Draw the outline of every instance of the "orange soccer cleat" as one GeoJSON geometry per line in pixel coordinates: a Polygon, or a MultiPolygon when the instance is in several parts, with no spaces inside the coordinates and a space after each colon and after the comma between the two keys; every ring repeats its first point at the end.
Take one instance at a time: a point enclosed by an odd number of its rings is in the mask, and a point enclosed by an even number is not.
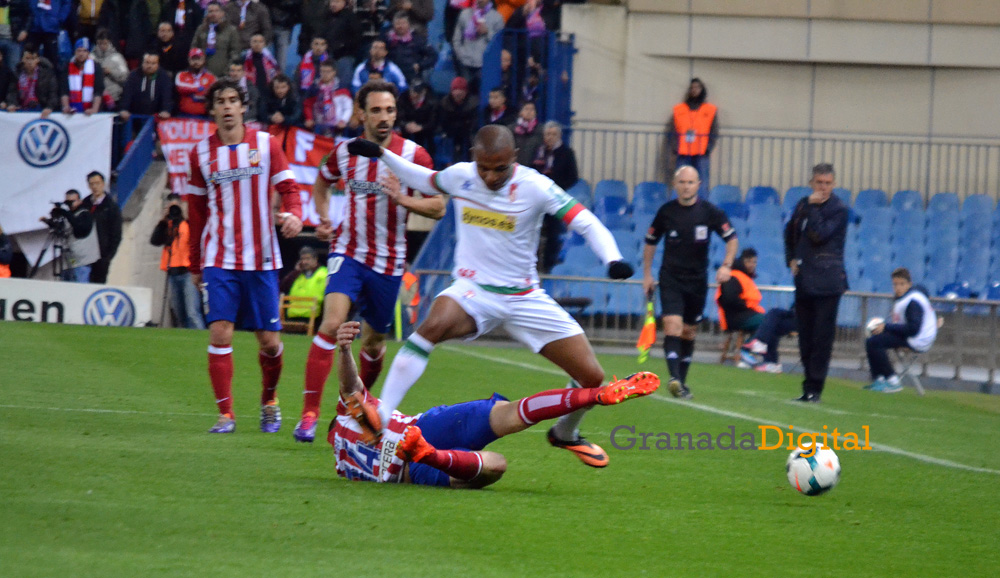
{"type": "Polygon", "coordinates": [[[362,430],[359,440],[365,444],[372,445],[377,444],[381,437],[382,424],[376,408],[373,404],[365,402],[363,393],[357,391],[347,399],[347,404],[348,414],[358,423],[362,430]]]}
{"type": "Polygon", "coordinates": [[[547,439],[551,446],[565,449],[571,452],[586,465],[596,468],[602,468],[607,466],[609,462],[609,458],[606,452],[599,446],[579,436],[576,439],[568,441],[559,439],[555,434],[553,426],[547,433],[547,439]]]}
{"type": "Polygon", "coordinates": [[[427,456],[435,452],[435,448],[423,438],[422,433],[419,427],[415,425],[409,425],[404,432],[404,438],[397,445],[395,453],[396,457],[405,461],[412,462],[419,462],[427,456]]]}
{"type": "Polygon", "coordinates": [[[601,387],[597,397],[597,403],[601,405],[614,405],[633,398],[649,395],[657,390],[660,384],[660,378],[652,372],[639,372],[601,387]]]}

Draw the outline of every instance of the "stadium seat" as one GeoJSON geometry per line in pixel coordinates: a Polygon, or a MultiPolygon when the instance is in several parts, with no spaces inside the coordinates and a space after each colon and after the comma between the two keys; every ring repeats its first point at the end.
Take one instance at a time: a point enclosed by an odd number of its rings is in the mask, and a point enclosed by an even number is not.
{"type": "Polygon", "coordinates": [[[585,179],[581,179],[566,191],[569,195],[573,197],[580,203],[589,208],[591,207],[593,202],[589,183],[585,179]]]}
{"type": "Polygon", "coordinates": [[[977,292],[987,286],[989,275],[990,257],[989,252],[968,248],[960,254],[957,275],[957,281],[967,284],[977,292]]]}
{"type": "Polygon", "coordinates": [[[654,213],[667,201],[667,186],[663,183],[650,181],[637,184],[633,192],[633,207],[635,211],[651,212],[654,213]]]}
{"type": "Polygon", "coordinates": [[[633,224],[628,203],[625,198],[616,196],[607,196],[595,198],[594,214],[610,229],[631,229],[633,224]]]}
{"type": "Polygon", "coordinates": [[[888,198],[886,193],[879,189],[867,189],[859,192],[854,203],[854,210],[863,215],[869,210],[875,208],[888,207],[888,198]]]}
{"type": "Polygon", "coordinates": [[[744,219],[748,219],[749,210],[746,204],[741,202],[725,202],[718,205],[727,215],[731,219],[735,218],[744,219]]]}
{"type": "MultiPolygon", "coordinates": [[[[858,327],[862,324],[861,315],[861,298],[854,296],[844,296],[841,301],[838,309],[837,320],[837,326],[852,328],[858,327]]],[[[870,279],[863,277],[858,279],[856,283],[851,283],[850,290],[859,292],[868,293],[873,292],[873,288],[870,279]]]]}
{"type": "Polygon", "coordinates": [[[944,192],[935,194],[928,202],[927,210],[930,213],[946,211],[952,211],[957,212],[959,209],[959,200],[957,194],[944,192]]]}
{"type": "MultiPolygon", "coordinates": [[[[938,292],[938,296],[947,299],[968,299],[972,297],[970,287],[966,284],[956,282],[952,282],[943,285],[938,292]]],[[[937,303],[934,308],[938,311],[948,313],[956,311],[957,306],[953,304],[943,303],[937,303]]]]}
{"type": "Polygon", "coordinates": [[[919,239],[922,244],[925,235],[926,221],[925,212],[921,209],[910,209],[896,212],[892,230],[892,238],[919,239]]]}
{"type": "Polygon", "coordinates": [[[986,214],[993,215],[996,205],[992,197],[984,194],[973,194],[966,197],[962,204],[961,210],[963,215],[966,216],[973,214],[986,214]]]}
{"type": "Polygon", "coordinates": [[[959,252],[956,240],[948,239],[941,237],[928,237],[928,242],[926,246],[928,259],[925,278],[932,280],[937,287],[942,287],[955,281],[957,276],[957,267],[959,259],[959,252]]]}
{"type": "Polygon", "coordinates": [[[748,206],[748,223],[750,227],[755,229],[764,228],[781,232],[783,228],[782,215],[782,209],[779,205],[765,204],[754,204],[748,206]]]}
{"type": "Polygon", "coordinates": [[[920,192],[913,190],[901,190],[894,194],[891,201],[891,207],[898,212],[916,209],[924,209],[923,197],[920,192]]]}
{"type": "Polygon", "coordinates": [[[798,186],[800,187],[791,187],[785,194],[782,204],[783,209],[786,214],[790,215],[800,200],[811,195],[811,188],[798,186]]]}
{"type": "Polygon", "coordinates": [[[1000,282],[992,282],[988,287],[985,296],[987,300],[994,301],[1000,301],[1000,282]]]}
{"type": "Polygon", "coordinates": [[[765,203],[772,204],[777,206],[781,204],[779,194],[773,187],[765,186],[755,186],[747,190],[746,203],[749,205],[761,204],[765,203]]]}
{"type": "MultiPolygon", "coordinates": [[[[731,225],[736,232],[737,236],[743,238],[747,236],[749,229],[748,221],[744,218],[730,216],[729,217],[731,225]]],[[[743,244],[742,240],[740,244],[743,244]]]]}
{"type": "Polygon", "coordinates": [[[625,182],[618,180],[601,180],[594,186],[593,193],[593,199],[596,207],[599,202],[604,198],[613,197],[618,197],[628,203],[628,189],[625,182]]]}
{"type": "Polygon", "coordinates": [[[553,274],[564,275],[579,275],[597,265],[601,265],[599,258],[593,252],[587,245],[574,245],[567,248],[566,255],[563,263],[561,263],[553,269],[553,274]],[[558,274],[555,269],[559,269],[558,274]]]}
{"type": "Polygon", "coordinates": [[[852,196],[853,196],[851,191],[843,188],[833,188],[833,194],[839,198],[846,206],[851,207],[852,205],[852,196]]]}
{"type": "Polygon", "coordinates": [[[709,195],[709,201],[718,206],[724,203],[738,203],[742,202],[742,193],[738,186],[731,185],[716,185],[711,188],[709,195]]]}

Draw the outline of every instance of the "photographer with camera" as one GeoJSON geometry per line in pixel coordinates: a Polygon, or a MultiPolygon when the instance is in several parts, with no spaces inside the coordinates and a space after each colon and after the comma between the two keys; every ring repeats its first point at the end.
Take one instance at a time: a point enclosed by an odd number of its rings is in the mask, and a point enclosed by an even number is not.
{"type": "Polygon", "coordinates": [[[91,266],[100,259],[100,250],[96,230],[91,214],[83,205],[80,194],[76,189],[70,189],[65,194],[65,200],[61,202],[53,202],[54,206],[49,216],[39,219],[48,226],[55,247],[53,256],[55,261],[54,270],[63,280],[86,283],[90,280],[91,266]]]}
{"type": "Polygon", "coordinates": [[[200,295],[191,278],[188,268],[190,264],[189,251],[189,226],[184,217],[180,196],[174,192],[166,196],[167,205],[164,210],[163,215],[152,234],[149,242],[155,246],[163,246],[160,268],[166,272],[170,305],[178,322],[190,329],[206,329],[202,316],[200,295]]]}

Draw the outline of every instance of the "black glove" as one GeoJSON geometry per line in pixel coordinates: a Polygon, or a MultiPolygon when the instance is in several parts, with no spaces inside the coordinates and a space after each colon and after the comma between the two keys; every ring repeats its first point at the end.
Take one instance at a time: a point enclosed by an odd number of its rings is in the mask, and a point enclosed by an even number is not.
{"type": "Polygon", "coordinates": [[[357,138],[347,143],[348,154],[370,158],[379,158],[382,154],[382,150],[379,145],[371,141],[360,138],[357,138]]]}
{"type": "Polygon", "coordinates": [[[609,264],[608,269],[608,277],[612,279],[626,279],[631,277],[634,273],[634,269],[629,263],[619,260],[621,261],[615,261],[609,264]]]}

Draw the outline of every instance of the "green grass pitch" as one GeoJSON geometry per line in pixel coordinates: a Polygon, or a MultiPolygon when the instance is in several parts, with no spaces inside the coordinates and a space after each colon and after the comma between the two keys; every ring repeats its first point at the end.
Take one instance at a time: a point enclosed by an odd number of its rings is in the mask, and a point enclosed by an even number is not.
{"type": "MultiPolygon", "coordinates": [[[[810,576],[995,576],[1000,564],[1000,455],[995,448],[1000,425],[1000,398],[974,394],[946,393],[880,395],[863,391],[857,383],[831,379],[820,406],[794,406],[786,401],[798,393],[797,376],[773,376],[714,366],[694,365],[689,381],[696,396],[692,403],[670,401],[666,392],[613,407],[596,407],[584,420],[584,434],[608,450],[612,463],[601,471],[585,467],[568,452],[548,447],[541,424],[489,447],[507,456],[510,469],[500,483],[479,492],[351,482],[337,478],[327,443],[295,444],[290,436],[301,407],[301,383],[309,339],[286,335],[285,370],[279,390],[285,422],[280,434],[266,435],[258,431],[259,372],[252,334],[239,334],[235,342],[237,434],[226,437],[205,434],[216,419],[206,373],[205,332],[52,326],[0,322],[3,361],[0,376],[0,576],[810,576]],[[785,480],[786,451],[621,451],[609,444],[612,428],[624,424],[648,432],[755,432],[761,421],[812,429],[871,430],[871,442],[891,451],[839,451],[843,472],[839,487],[815,499],[798,494],[785,480]]],[[[433,405],[475,399],[497,391],[512,399],[566,383],[545,361],[525,350],[452,344],[437,348],[424,378],[411,390],[401,409],[414,414],[433,405]]],[[[638,366],[633,355],[600,357],[607,373],[622,376],[643,368],[664,372],[661,360],[638,366]]],[[[336,386],[330,383],[324,403],[325,418],[332,416],[336,386]]]]}

